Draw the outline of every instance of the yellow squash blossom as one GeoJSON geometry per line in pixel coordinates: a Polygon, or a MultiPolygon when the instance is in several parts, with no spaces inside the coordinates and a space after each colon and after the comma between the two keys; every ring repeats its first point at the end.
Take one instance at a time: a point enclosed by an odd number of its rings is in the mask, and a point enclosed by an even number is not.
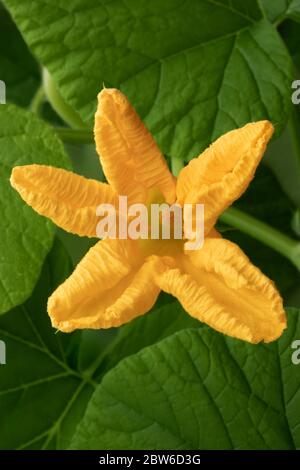
{"type": "Polygon", "coordinates": [[[245,191],[251,180],[273,133],[273,125],[267,121],[252,123],[223,135],[196,159],[192,160],[179,174],[177,181],[170,172],[162,154],[153,139],[124,95],[116,89],[105,89],[98,95],[98,107],[95,117],[95,140],[102,167],[109,184],[85,178],[62,169],[40,165],[17,166],[12,171],[11,183],[25,201],[39,213],[49,218],[65,230],[83,236],[96,237],[97,218],[96,209],[100,203],[116,204],[118,195],[127,196],[130,203],[148,203],[155,191],[169,204],[176,202],[181,205],[201,203],[205,205],[205,240],[202,249],[186,252],[183,242],[171,240],[125,240],[105,239],[96,243],[77,266],[73,273],[49,298],[48,310],[53,326],[66,333],[79,328],[104,328],[117,327],[150,310],[162,290],[175,296],[190,315],[223,333],[254,343],[262,341],[269,342],[279,337],[287,325],[281,298],[273,283],[255,267],[237,245],[221,237],[214,228],[219,215],[245,191]]]}

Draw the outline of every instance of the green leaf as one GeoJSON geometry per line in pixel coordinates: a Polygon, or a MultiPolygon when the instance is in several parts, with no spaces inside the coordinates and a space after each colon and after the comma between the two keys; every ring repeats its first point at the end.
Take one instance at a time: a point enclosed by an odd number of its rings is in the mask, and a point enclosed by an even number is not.
{"type": "Polygon", "coordinates": [[[237,340],[230,339],[207,328],[181,331],[125,360],[106,375],[93,396],[82,421],[77,428],[71,447],[75,449],[227,449],[294,449],[300,446],[299,408],[300,404],[300,366],[293,365],[291,343],[300,337],[299,311],[291,310],[289,314],[289,328],[278,342],[267,345],[250,345],[237,340]]]}
{"type": "Polygon", "coordinates": [[[299,23],[297,23],[291,20],[286,20],[280,27],[280,32],[282,37],[285,42],[287,47],[299,72],[300,66],[300,27],[299,23]]]}
{"type": "Polygon", "coordinates": [[[298,22],[300,22],[300,0],[291,0],[289,4],[289,6],[287,10],[286,16],[298,22]]]}
{"type": "Polygon", "coordinates": [[[296,21],[300,22],[300,0],[262,0],[263,6],[267,15],[271,22],[277,23],[282,21],[286,18],[291,18],[296,21]]]}
{"type": "Polygon", "coordinates": [[[0,34],[0,79],[4,81],[6,85],[6,100],[17,104],[21,106],[27,106],[30,102],[36,89],[40,81],[40,77],[38,64],[36,63],[16,26],[13,22],[8,13],[0,3],[0,21],[1,25],[0,34]]]}
{"type": "Polygon", "coordinates": [[[256,120],[268,118],[275,123],[278,133],[283,128],[290,110],[291,60],[276,30],[265,18],[256,0],[231,1],[227,0],[212,0],[183,2],[179,0],[152,1],[142,0],[103,0],[96,3],[91,0],[79,0],[67,3],[63,0],[5,0],[17,24],[33,52],[53,76],[64,99],[79,112],[81,117],[92,125],[96,104],[96,97],[102,84],[121,88],[128,96],[156,138],[165,155],[186,159],[194,157],[212,140],[228,130],[256,120]]]}
{"type": "Polygon", "coordinates": [[[0,313],[5,312],[25,301],[30,295],[37,281],[46,255],[49,251],[53,242],[54,228],[50,221],[41,217],[22,201],[19,195],[11,186],[9,180],[13,166],[35,163],[46,164],[61,167],[69,167],[69,160],[60,141],[52,130],[34,115],[12,105],[0,105],[0,135],[1,139],[0,156],[0,209],[1,213],[0,224],[1,239],[0,244],[0,313]]]}
{"type": "Polygon", "coordinates": [[[116,366],[123,358],[136,353],[145,347],[151,345],[168,336],[182,329],[191,328],[200,328],[204,325],[186,313],[180,304],[174,297],[161,294],[164,299],[164,305],[157,305],[147,314],[134,320],[120,328],[117,337],[110,345],[103,355],[98,368],[95,372],[95,376],[98,380],[109,370],[116,366]]]}
{"type": "Polygon", "coordinates": [[[291,1],[292,0],[261,0],[264,10],[269,20],[273,23],[274,23],[280,18],[285,15],[286,12],[288,8],[291,1]]]}
{"type": "Polygon", "coordinates": [[[0,318],[0,339],[6,343],[6,365],[0,366],[0,412],[1,416],[0,445],[1,449],[17,449],[66,448],[77,423],[82,416],[93,389],[89,379],[85,380],[73,366],[71,359],[76,356],[76,334],[69,335],[57,334],[50,324],[46,309],[47,298],[57,286],[69,275],[71,268],[70,261],[61,244],[56,240],[44,266],[40,280],[32,296],[26,303],[0,318]]]}

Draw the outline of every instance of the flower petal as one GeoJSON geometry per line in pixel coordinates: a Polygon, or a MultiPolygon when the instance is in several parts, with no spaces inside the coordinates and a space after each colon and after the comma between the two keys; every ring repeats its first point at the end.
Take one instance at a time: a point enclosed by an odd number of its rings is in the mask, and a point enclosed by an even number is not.
{"type": "Polygon", "coordinates": [[[99,204],[104,203],[116,204],[116,196],[113,190],[106,184],[90,179],[85,178],[74,173],[61,169],[49,166],[39,165],[27,165],[13,168],[11,179],[11,184],[19,193],[24,201],[40,214],[49,218],[57,225],[69,232],[83,236],[96,237],[96,227],[99,219],[96,215],[96,209],[99,204]]]}
{"type": "Polygon", "coordinates": [[[167,166],[164,158],[154,140],[125,96],[118,89],[104,89],[98,96],[98,107],[95,117],[95,139],[97,149],[104,172],[108,181],[119,195],[128,195],[132,203],[145,201],[146,196],[145,189],[154,187],[158,188],[164,196],[167,202],[171,204],[175,201],[175,181],[167,166]]]}
{"type": "Polygon", "coordinates": [[[262,341],[269,342],[278,338],[286,327],[286,320],[281,298],[272,282],[257,268],[253,266],[245,254],[240,250],[238,246],[225,239],[207,238],[202,249],[187,253],[178,260],[178,267],[161,273],[157,278],[158,285],[165,291],[177,297],[183,306],[190,315],[206,323],[222,333],[254,343],[262,341]]]}
{"type": "Polygon", "coordinates": [[[265,151],[266,146],[274,131],[272,124],[268,121],[255,122],[227,133],[221,137],[197,158],[193,160],[180,172],[177,182],[177,197],[179,204],[190,203],[203,203],[205,208],[205,235],[209,232],[214,225],[219,215],[238,198],[246,190],[265,151]]]}
{"type": "Polygon", "coordinates": [[[115,327],[127,322],[139,315],[146,313],[154,304],[160,291],[159,287],[153,282],[153,274],[155,270],[155,265],[159,263],[159,258],[153,257],[143,264],[143,260],[138,255],[136,242],[131,241],[111,240],[107,239],[99,242],[92,248],[79,264],[72,275],[53,293],[48,302],[48,311],[52,321],[52,325],[62,331],[69,332],[79,328],[106,328],[115,327]]]}

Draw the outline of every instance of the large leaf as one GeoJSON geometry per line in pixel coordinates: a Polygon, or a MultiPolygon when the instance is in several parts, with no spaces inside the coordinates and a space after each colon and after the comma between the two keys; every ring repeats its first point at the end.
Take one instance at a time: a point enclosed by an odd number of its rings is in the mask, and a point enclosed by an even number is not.
{"type": "Polygon", "coordinates": [[[291,18],[297,21],[300,21],[300,0],[262,0],[263,5],[266,13],[271,22],[277,22],[282,21],[286,18],[291,18]]]}
{"type": "Polygon", "coordinates": [[[119,87],[127,94],[153,133],[165,154],[182,158],[192,158],[212,140],[226,131],[250,121],[268,118],[274,122],[279,133],[285,123],[290,106],[291,61],[276,30],[264,17],[257,0],[245,0],[241,2],[226,0],[194,0],[187,2],[176,0],[129,0],[125,3],[121,0],[79,0],[67,3],[63,0],[4,0],[29,45],[41,62],[48,68],[66,101],[78,111],[83,119],[91,123],[96,105],[96,96],[102,84],[119,87]]]}
{"type": "MultiPolygon", "coordinates": [[[[46,305],[47,297],[59,283],[63,281],[70,272],[70,262],[61,245],[56,241],[43,269],[42,275],[33,295],[26,303],[0,318],[0,339],[5,341],[7,353],[7,365],[1,366],[0,375],[0,412],[1,416],[0,439],[0,449],[16,449],[64,448],[72,435],[78,421],[82,415],[93,388],[88,379],[84,380],[68,359],[68,354],[72,349],[72,344],[77,335],[55,334],[46,311],[46,305]]],[[[70,357],[76,356],[75,351],[70,357]]]]}
{"type": "Polygon", "coordinates": [[[1,235],[0,242],[0,313],[5,312],[27,299],[31,293],[38,279],[45,257],[52,245],[54,233],[54,227],[50,221],[39,216],[28,206],[24,204],[17,192],[11,186],[9,180],[13,166],[35,163],[46,164],[62,167],[69,167],[69,161],[61,143],[53,131],[35,116],[12,105],[0,105],[0,136],[1,140],[0,153],[0,231],[1,235]]]}
{"type": "Polygon", "coordinates": [[[1,25],[0,32],[0,79],[4,81],[6,85],[6,99],[22,106],[28,105],[40,81],[39,72],[39,68],[28,49],[28,48],[16,26],[3,6],[0,3],[0,21],[1,25]]]}
{"type": "Polygon", "coordinates": [[[290,344],[300,337],[300,327],[299,312],[291,310],[289,314],[289,328],[279,341],[269,345],[250,345],[240,341],[229,339],[207,328],[196,330],[184,330],[156,344],[121,362],[117,367],[107,374],[91,399],[84,417],[78,427],[71,447],[77,449],[258,449],[294,449],[300,446],[300,424],[299,417],[300,395],[300,367],[293,365],[291,358],[294,351],[290,344]]]}

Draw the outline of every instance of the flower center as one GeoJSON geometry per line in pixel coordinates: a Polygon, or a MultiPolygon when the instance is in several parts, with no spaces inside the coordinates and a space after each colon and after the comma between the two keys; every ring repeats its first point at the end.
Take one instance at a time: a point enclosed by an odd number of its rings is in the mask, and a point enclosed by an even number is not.
{"type": "Polygon", "coordinates": [[[160,191],[156,188],[153,188],[148,191],[148,196],[146,204],[148,212],[148,239],[140,239],[139,241],[142,252],[146,256],[154,255],[165,256],[175,256],[183,252],[184,245],[183,234],[183,229],[182,212],[180,206],[171,206],[166,203],[164,198],[160,191]]]}

